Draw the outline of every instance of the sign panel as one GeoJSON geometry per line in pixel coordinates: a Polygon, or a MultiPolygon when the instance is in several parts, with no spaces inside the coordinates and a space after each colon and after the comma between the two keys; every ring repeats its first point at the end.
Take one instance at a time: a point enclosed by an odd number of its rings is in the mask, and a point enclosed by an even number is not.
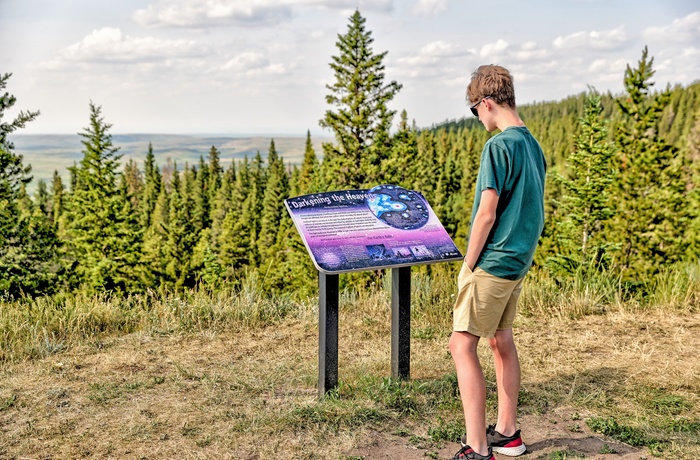
{"type": "Polygon", "coordinates": [[[370,189],[333,191],[296,197],[285,200],[285,204],[317,269],[324,273],[329,274],[459,260],[463,257],[437,218],[422,194],[393,185],[381,185],[370,189]]]}

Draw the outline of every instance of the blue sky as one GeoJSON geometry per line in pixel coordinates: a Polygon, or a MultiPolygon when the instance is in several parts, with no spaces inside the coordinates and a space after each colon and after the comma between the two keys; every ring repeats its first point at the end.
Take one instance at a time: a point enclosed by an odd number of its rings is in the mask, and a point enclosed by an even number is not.
{"type": "Polygon", "coordinates": [[[130,133],[306,135],[331,135],[317,125],[326,110],[326,86],[334,79],[329,63],[336,52],[337,34],[347,31],[348,17],[358,7],[374,39],[374,53],[386,51],[386,78],[404,85],[390,107],[407,113],[421,127],[462,117],[468,112],[464,96],[470,73],[480,64],[492,63],[507,66],[515,76],[517,104],[555,100],[585,91],[589,84],[600,91],[621,92],[625,65],[636,65],[646,44],[655,60],[657,89],[669,83],[687,85],[700,78],[700,3],[696,0],[499,0],[483,1],[447,0],[0,0],[0,72],[13,74],[6,89],[17,97],[16,109],[41,110],[41,116],[21,133],[77,133],[87,124],[89,101],[99,104],[114,133],[130,133]]]}

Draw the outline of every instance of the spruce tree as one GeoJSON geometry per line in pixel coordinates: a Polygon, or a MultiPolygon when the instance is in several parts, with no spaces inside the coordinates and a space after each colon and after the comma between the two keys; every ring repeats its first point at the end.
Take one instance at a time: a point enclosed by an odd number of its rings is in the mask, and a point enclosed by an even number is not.
{"type": "Polygon", "coordinates": [[[144,267],[144,271],[142,275],[142,280],[144,285],[151,288],[156,288],[168,286],[168,280],[166,270],[168,263],[168,258],[166,245],[167,237],[167,232],[169,225],[169,211],[170,207],[169,196],[165,186],[160,189],[150,220],[150,223],[144,235],[143,244],[143,249],[141,262],[144,267]]]}
{"type": "Polygon", "coordinates": [[[199,233],[204,229],[210,227],[211,209],[211,202],[209,194],[210,171],[208,166],[201,155],[198,168],[193,168],[190,174],[185,174],[185,182],[187,189],[188,206],[190,206],[195,233],[199,233]]]}
{"type": "Polygon", "coordinates": [[[697,261],[700,257],[700,108],[698,108],[695,118],[695,123],[688,136],[687,142],[688,148],[687,160],[688,168],[689,210],[689,215],[690,223],[688,232],[686,256],[689,260],[693,260],[697,261]]]}
{"type": "Polygon", "coordinates": [[[216,147],[212,145],[209,152],[209,161],[208,166],[209,178],[207,186],[207,190],[209,203],[209,210],[213,209],[213,204],[217,196],[217,193],[222,184],[222,180],[223,170],[220,163],[220,152],[216,147]]]}
{"type": "Polygon", "coordinates": [[[54,227],[57,227],[61,215],[63,211],[63,198],[65,191],[61,177],[55,169],[52,177],[51,190],[51,220],[54,227]]]}
{"type": "MultiPolygon", "coordinates": [[[[43,197],[39,206],[35,206],[26,192],[26,186],[31,180],[31,165],[24,165],[22,156],[14,152],[14,144],[9,140],[8,136],[36,118],[40,112],[20,111],[12,121],[0,124],[0,292],[9,297],[30,296],[50,293],[55,289],[58,272],[55,255],[58,243],[50,221],[47,216],[48,195],[43,185],[38,187],[43,197]]],[[[16,98],[7,92],[3,93],[11,74],[0,74],[0,121],[4,116],[6,111],[14,106],[16,98]]]]}
{"type": "Polygon", "coordinates": [[[276,151],[274,140],[271,140],[267,165],[267,179],[262,201],[262,206],[260,212],[260,232],[257,239],[258,251],[263,261],[265,261],[279,252],[275,244],[282,219],[286,213],[284,204],[284,200],[289,197],[289,186],[288,177],[284,166],[283,159],[279,157],[276,151]]]}
{"type": "Polygon", "coordinates": [[[119,148],[114,146],[109,132],[111,125],[105,122],[100,107],[90,102],[89,126],[82,131],[83,159],[73,170],[74,186],[66,203],[63,216],[62,235],[67,244],[67,254],[72,264],[79,284],[89,292],[110,291],[132,292],[139,289],[140,269],[139,265],[141,241],[141,234],[130,201],[126,199],[119,186],[121,175],[118,170],[121,156],[118,152],[119,148]]]}
{"type": "Polygon", "coordinates": [[[606,224],[613,215],[611,204],[611,187],[613,180],[613,169],[612,165],[613,147],[608,140],[606,121],[602,119],[603,108],[600,95],[592,90],[588,93],[584,116],[579,120],[580,132],[574,137],[574,151],[566,158],[567,176],[558,175],[558,181],[562,184],[563,194],[560,204],[562,218],[558,223],[558,235],[561,251],[552,259],[558,267],[569,273],[579,272],[590,273],[607,267],[609,262],[610,239],[603,231],[606,224]]]}
{"type": "Polygon", "coordinates": [[[295,186],[292,194],[296,196],[303,195],[320,191],[320,184],[318,184],[318,171],[319,165],[311,139],[310,132],[307,130],[305,145],[305,151],[298,177],[295,182],[295,186]]]}
{"type": "Polygon", "coordinates": [[[334,73],[335,83],[326,86],[330,92],[326,97],[326,102],[333,107],[326,112],[319,125],[333,131],[337,144],[324,143],[323,175],[328,187],[337,188],[356,188],[376,184],[382,176],[381,164],[390,153],[390,130],[395,111],[389,110],[387,105],[402,87],[394,81],[384,84],[385,66],[383,62],[387,52],[374,54],[371,46],[373,42],[372,33],[365,28],[366,20],[357,9],[350,18],[347,33],[339,36],[336,45],[340,54],[332,57],[330,66],[334,73]]]}
{"type": "Polygon", "coordinates": [[[141,196],[139,202],[139,221],[142,228],[146,229],[151,225],[152,217],[163,184],[161,174],[156,162],[152,144],[149,142],[147,153],[144,162],[144,184],[141,196]]]}
{"type": "Polygon", "coordinates": [[[633,69],[627,66],[624,82],[627,95],[615,100],[623,118],[617,125],[615,136],[617,150],[616,165],[619,171],[616,177],[614,198],[616,216],[610,234],[621,247],[617,257],[628,278],[643,279],[659,271],[662,266],[678,261],[682,258],[685,249],[684,234],[687,218],[687,203],[684,196],[685,186],[682,175],[682,159],[677,150],[660,137],[658,123],[662,112],[668,103],[670,93],[668,89],[659,93],[652,93],[653,61],[645,47],[637,67],[633,69]]]}

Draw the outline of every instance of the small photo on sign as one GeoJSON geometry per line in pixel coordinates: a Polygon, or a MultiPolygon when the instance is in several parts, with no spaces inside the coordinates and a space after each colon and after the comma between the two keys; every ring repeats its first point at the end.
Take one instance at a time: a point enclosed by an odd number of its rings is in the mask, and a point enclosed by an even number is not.
{"type": "Polygon", "coordinates": [[[401,259],[412,259],[413,255],[411,251],[408,247],[400,247],[394,249],[394,254],[396,258],[401,259]]]}
{"type": "Polygon", "coordinates": [[[385,244],[378,244],[374,245],[370,245],[366,246],[369,255],[372,260],[386,260],[392,258],[392,253],[386,249],[385,244]]]}
{"type": "Polygon", "coordinates": [[[424,258],[429,258],[433,256],[432,252],[424,245],[417,245],[415,246],[411,246],[410,249],[414,256],[419,259],[424,258]]]}

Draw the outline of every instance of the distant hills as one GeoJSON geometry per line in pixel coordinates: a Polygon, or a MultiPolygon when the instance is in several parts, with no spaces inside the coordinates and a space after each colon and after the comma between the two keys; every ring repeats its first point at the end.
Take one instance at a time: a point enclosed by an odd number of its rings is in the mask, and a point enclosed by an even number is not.
{"type": "MultiPolygon", "coordinates": [[[[142,166],[150,141],[158,165],[162,168],[170,159],[178,164],[178,169],[183,169],[186,163],[190,165],[198,164],[200,156],[207,160],[210,149],[214,145],[221,153],[221,165],[227,169],[232,161],[242,160],[246,156],[253,158],[259,150],[263,160],[267,158],[271,140],[274,140],[277,152],[288,165],[299,165],[303,159],[306,137],[207,137],[192,135],[150,134],[120,134],[112,136],[113,145],[120,148],[119,153],[123,155],[122,162],[132,159],[142,166]]],[[[80,135],[54,135],[14,134],[10,139],[15,145],[14,152],[23,156],[25,164],[31,164],[34,180],[29,186],[30,191],[34,189],[38,180],[43,179],[49,183],[55,170],[65,179],[68,179],[68,168],[83,158],[83,147],[80,135]]],[[[322,142],[329,142],[330,138],[311,138],[318,158],[322,157],[322,142]]]]}

